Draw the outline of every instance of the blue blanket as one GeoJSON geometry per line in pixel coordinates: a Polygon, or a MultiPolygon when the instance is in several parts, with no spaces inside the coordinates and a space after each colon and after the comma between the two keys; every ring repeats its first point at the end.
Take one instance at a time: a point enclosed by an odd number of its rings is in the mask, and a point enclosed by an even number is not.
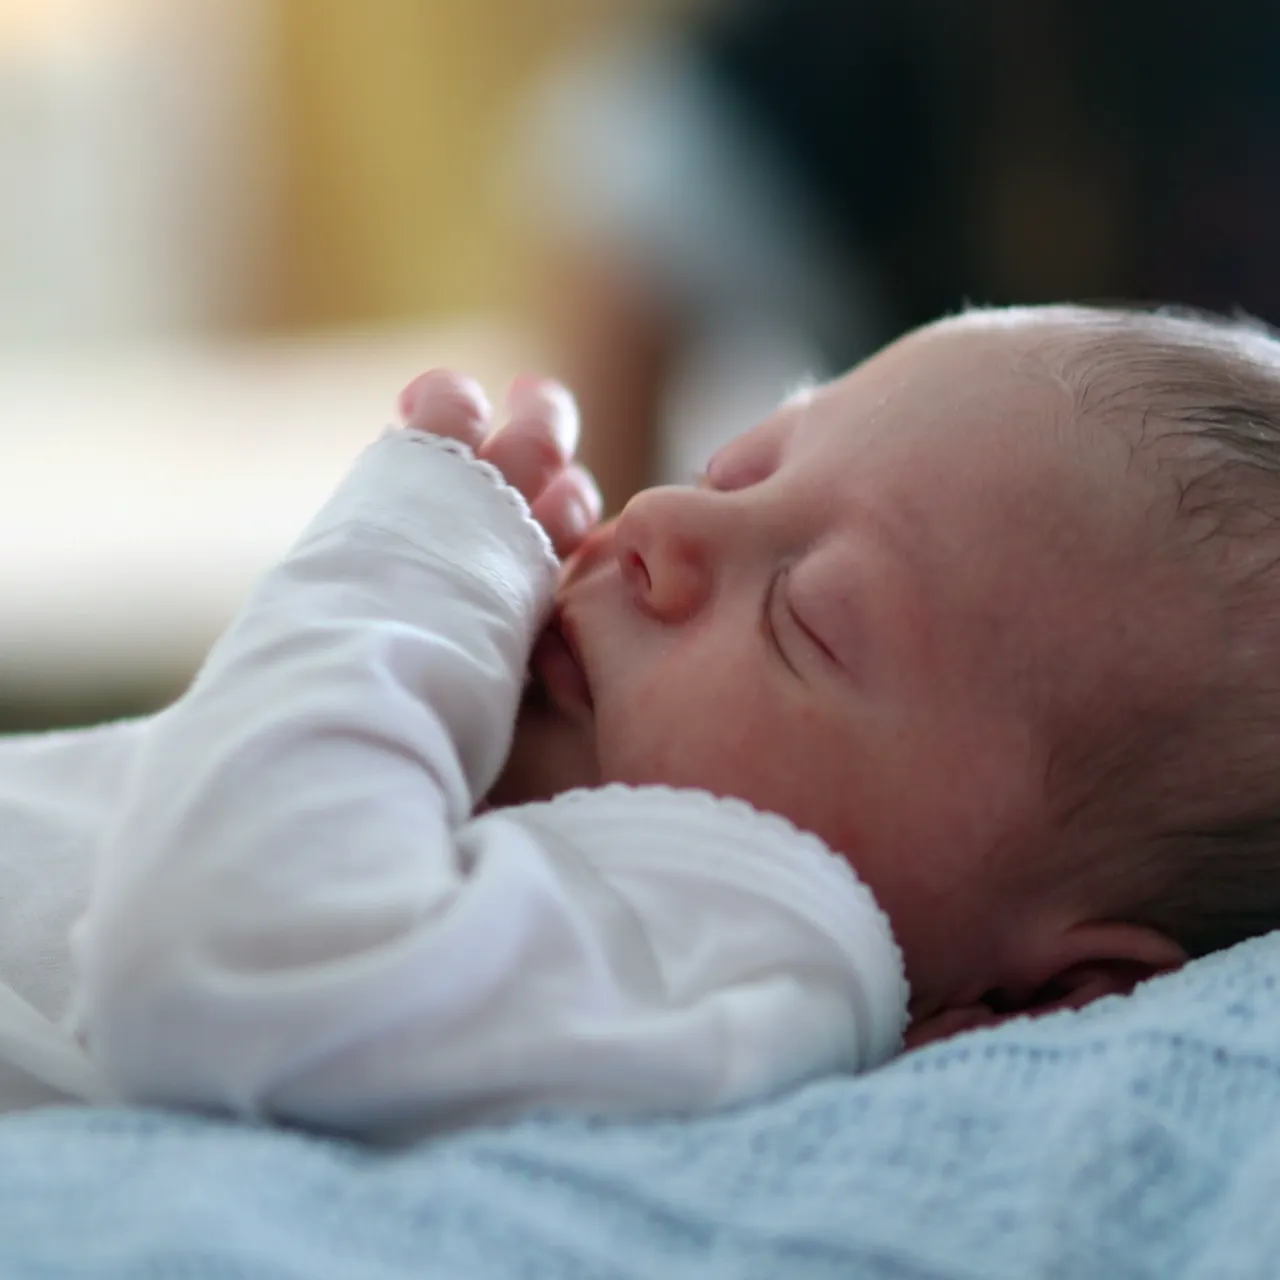
{"type": "Polygon", "coordinates": [[[631,1277],[641,1280],[876,1278],[947,1280],[1129,1280],[1239,1280],[1280,1276],[1280,939],[1279,935],[1245,945],[1085,1011],[970,1035],[905,1058],[869,1077],[823,1082],[766,1105],[692,1121],[636,1124],[547,1117],[443,1139],[392,1155],[293,1134],[149,1112],[50,1110],[0,1121],[0,1274],[4,1277],[232,1277],[365,1280],[382,1278],[631,1277]]]}

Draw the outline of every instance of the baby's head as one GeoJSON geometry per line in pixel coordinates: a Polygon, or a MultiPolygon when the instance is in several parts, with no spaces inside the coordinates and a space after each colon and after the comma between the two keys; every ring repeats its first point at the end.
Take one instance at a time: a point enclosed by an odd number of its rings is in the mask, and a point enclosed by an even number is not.
{"type": "Polygon", "coordinates": [[[569,563],[559,597],[561,627],[581,667],[544,645],[541,692],[524,708],[506,791],[536,757],[541,772],[524,794],[604,781],[699,787],[784,814],[843,853],[877,894],[904,948],[918,1027],[951,1029],[1004,1012],[1078,1003],[1280,922],[1280,751],[1280,345],[1254,329],[1198,318],[1065,307],[972,313],[906,336],[839,380],[797,395],[714,457],[700,486],[646,490],[569,563]]]}

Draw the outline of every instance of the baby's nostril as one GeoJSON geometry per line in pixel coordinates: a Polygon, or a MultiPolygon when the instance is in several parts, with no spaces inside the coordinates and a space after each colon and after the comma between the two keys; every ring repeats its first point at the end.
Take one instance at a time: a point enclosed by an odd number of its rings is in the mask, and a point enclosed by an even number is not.
{"type": "Polygon", "coordinates": [[[626,576],[635,588],[647,594],[653,585],[647,566],[639,553],[633,550],[624,552],[623,561],[623,568],[626,576]]]}

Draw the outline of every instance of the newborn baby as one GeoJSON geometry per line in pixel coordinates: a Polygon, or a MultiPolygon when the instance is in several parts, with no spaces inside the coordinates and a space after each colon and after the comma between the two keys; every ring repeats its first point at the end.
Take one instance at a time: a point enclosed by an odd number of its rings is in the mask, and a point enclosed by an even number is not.
{"type": "Polygon", "coordinates": [[[426,374],[404,396],[408,426],[373,445],[291,554],[265,580],[181,701],[134,729],[74,944],[73,1032],[88,1051],[93,1095],[207,1107],[368,1134],[397,1133],[545,1104],[620,1111],[685,1110],[746,1099],[824,1072],[866,1068],[913,1044],[1013,1015],[1079,1005],[1280,922],[1280,878],[1271,871],[1280,793],[1265,749],[1276,635],[1274,524],[1280,351],[1264,334],[1193,318],[1055,308],[971,313],[908,335],[841,379],[796,396],[714,457],[697,487],[651,489],[594,531],[591,482],[572,466],[572,402],[551,383],[517,386],[510,425],[490,436],[483,398],[453,374],[426,374]]]}

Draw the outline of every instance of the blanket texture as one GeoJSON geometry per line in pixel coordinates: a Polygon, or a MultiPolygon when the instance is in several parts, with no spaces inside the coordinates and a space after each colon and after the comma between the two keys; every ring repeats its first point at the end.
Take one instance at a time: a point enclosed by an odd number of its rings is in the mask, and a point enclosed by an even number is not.
{"type": "Polygon", "coordinates": [[[439,1139],[391,1154],[294,1134],[144,1111],[55,1110],[0,1121],[0,1275],[6,1277],[231,1277],[366,1280],[395,1277],[713,1280],[720,1277],[928,1280],[1137,1280],[1241,1280],[1280,1277],[1280,935],[1272,935],[1084,1011],[977,1033],[911,1055],[868,1077],[825,1081],[765,1105],[696,1120],[638,1124],[544,1117],[439,1139]]]}

